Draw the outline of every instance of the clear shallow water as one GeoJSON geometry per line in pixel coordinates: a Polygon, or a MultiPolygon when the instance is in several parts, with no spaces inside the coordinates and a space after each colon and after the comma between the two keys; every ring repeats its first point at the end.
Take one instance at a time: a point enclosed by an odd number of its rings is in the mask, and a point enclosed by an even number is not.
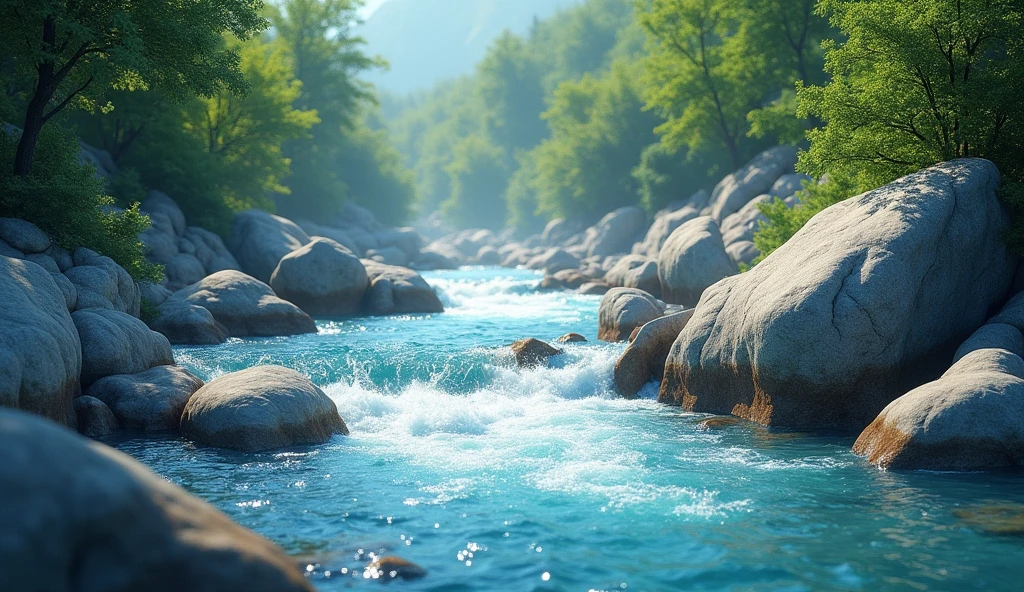
{"type": "Polygon", "coordinates": [[[425,579],[388,584],[402,590],[1020,590],[1024,585],[1024,537],[988,535],[955,515],[981,505],[1024,504],[1024,475],[1017,473],[974,475],[881,472],[850,453],[851,439],[776,432],[742,423],[708,431],[697,425],[702,418],[656,404],[654,384],[635,402],[616,399],[610,389],[611,371],[622,345],[593,343],[570,346],[554,367],[518,372],[500,347],[527,335],[550,341],[571,330],[596,338],[598,297],[532,291],[539,277],[524,271],[471,269],[424,274],[442,295],[447,313],[320,323],[320,334],[283,339],[232,341],[221,346],[176,349],[176,359],[206,378],[260,363],[279,363],[309,374],[335,400],[353,435],[320,446],[256,455],[195,448],[180,438],[123,439],[113,444],[275,542],[308,567],[310,578],[321,591],[379,586],[362,574],[371,554],[397,554],[428,569],[425,579]]]}

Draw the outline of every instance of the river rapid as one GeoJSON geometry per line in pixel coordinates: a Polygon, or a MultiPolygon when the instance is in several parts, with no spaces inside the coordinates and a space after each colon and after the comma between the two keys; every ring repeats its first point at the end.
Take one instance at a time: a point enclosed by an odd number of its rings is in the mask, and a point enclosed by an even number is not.
{"type": "Polygon", "coordinates": [[[123,437],[110,443],[275,542],[298,560],[317,589],[327,591],[380,586],[363,567],[376,555],[398,555],[427,569],[426,578],[388,585],[400,590],[1020,590],[1024,583],[1024,537],[993,533],[986,527],[1024,509],[1024,478],[1018,473],[961,474],[881,471],[850,452],[852,437],[774,431],[743,422],[707,430],[700,416],[657,404],[653,382],[634,400],[617,399],[611,385],[612,368],[624,345],[596,342],[598,297],[534,290],[541,276],[522,270],[468,268],[423,274],[445,303],[446,313],[320,322],[317,335],[231,341],[219,346],[174,348],[177,361],[205,379],[258,364],[279,363],[309,375],[336,403],[352,434],[321,445],[253,455],[196,447],[183,439],[123,437]],[[518,371],[505,345],[525,336],[552,342],[566,332],[582,332],[591,342],[566,346],[549,368],[518,371]]]}

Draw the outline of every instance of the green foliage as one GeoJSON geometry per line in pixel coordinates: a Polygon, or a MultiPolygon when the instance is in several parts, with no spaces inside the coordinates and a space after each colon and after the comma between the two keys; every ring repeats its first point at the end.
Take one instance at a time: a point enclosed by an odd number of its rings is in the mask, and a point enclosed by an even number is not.
{"type": "Polygon", "coordinates": [[[505,215],[505,204],[502,198],[506,188],[508,173],[505,161],[505,153],[482,136],[475,135],[466,138],[455,147],[452,162],[445,168],[450,177],[451,195],[442,205],[441,211],[447,219],[464,227],[490,228],[498,231],[503,226],[505,215]]]}
{"type": "Polygon", "coordinates": [[[685,147],[674,151],[661,142],[646,147],[641,154],[640,162],[632,173],[639,185],[641,204],[651,215],[672,203],[685,200],[699,190],[711,191],[721,174],[728,166],[728,158],[722,153],[692,154],[685,147]]]}
{"type": "Polygon", "coordinates": [[[643,149],[658,140],[653,131],[660,121],[654,114],[644,111],[640,88],[632,72],[632,64],[621,61],[616,63],[608,74],[599,78],[587,74],[578,82],[563,83],[555,92],[549,110],[544,114],[553,135],[533,152],[537,173],[535,184],[540,211],[549,216],[585,220],[595,220],[616,207],[636,204],[639,199],[639,185],[632,171],[643,149]]]}
{"type": "Polygon", "coordinates": [[[78,163],[78,142],[58,128],[50,126],[43,129],[36,152],[36,165],[30,175],[13,175],[11,166],[17,149],[17,138],[0,133],[0,164],[4,166],[0,179],[0,208],[5,216],[21,218],[32,222],[48,234],[60,247],[70,250],[83,246],[107,256],[123,267],[137,280],[159,281],[163,277],[161,268],[146,261],[138,234],[149,226],[149,218],[139,212],[137,202],[120,212],[112,207],[113,199],[103,194],[103,181],[94,176],[95,170],[92,166],[78,163]]]}
{"type": "Polygon", "coordinates": [[[941,161],[970,156],[988,158],[997,164],[1004,177],[1003,197],[1017,215],[1009,239],[1016,248],[1024,248],[1024,191],[1020,190],[1024,164],[1024,104],[1019,100],[1024,92],[1024,39],[1020,34],[1024,11],[1019,2],[1004,0],[874,0],[867,2],[824,0],[819,9],[831,13],[831,22],[848,37],[846,43],[828,42],[825,69],[834,77],[827,85],[801,87],[798,91],[800,115],[820,118],[824,125],[809,132],[810,150],[801,154],[799,169],[816,176],[829,175],[831,182],[810,188],[802,206],[789,210],[777,203],[762,208],[769,219],[754,237],[763,258],[783,243],[821,209],[846,198],[874,188],[941,161]]]}
{"type": "Polygon", "coordinates": [[[547,129],[539,115],[545,109],[544,94],[540,70],[532,60],[524,59],[526,44],[519,38],[506,31],[493,45],[485,58],[478,67],[478,90],[484,113],[484,126],[489,136],[511,156],[516,150],[532,148],[547,136],[547,129]]]}
{"type": "Polygon", "coordinates": [[[819,117],[826,125],[810,132],[811,148],[801,157],[801,168],[814,175],[842,172],[855,180],[860,190],[869,189],[940,161],[969,156],[988,158],[997,164],[1004,175],[1018,178],[1024,165],[1024,101],[1024,37],[1019,33],[1024,22],[1024,7],[1014,0],[874,0],[870,2],[827,0],[820,7],[831,12],[832,23],[849,37],[845,44],[829,44],[825,67],[834,78],[827,86],[809,86],[799,90],[800,113],[819,117]]]}
{"type": "Polygon", "coordinates": [[[138,172],[130,168],[126,168],[120,170],[115,174],[105,180],[105,187],[106,193],[110,195],[118,206],[125,207],[135,203],[141,202],[146,196],[146,191],[140,179],[138,172]]]}
{"type": "Polygon", "coordinates": [[[374,212],[380,222],[391,225],[400,225],[410,217],[415,198],[414,175],[404,164],[399,153],[389,141],[386,130],[373,129],[364,123],[358,123],[345,137],[341,152],[346,156],[339,161],[338,176],[345,181],[349,198],[358,204],[374,212]]]}

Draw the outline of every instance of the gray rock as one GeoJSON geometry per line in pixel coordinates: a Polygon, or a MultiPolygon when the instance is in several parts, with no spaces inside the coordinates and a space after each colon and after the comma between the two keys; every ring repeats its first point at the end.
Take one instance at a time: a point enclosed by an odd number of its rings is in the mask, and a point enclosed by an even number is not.
{"type": "Polygon", "coordinates": [[[663,315],[666,308],[665,303],[640,290],[629,288],[611,288],[602,298],[599,308],[599,326],[598,339],[605,341],[625,341],[635,329],[663,315]]]}
{"type": "MultiPolygon", "coordinates": [[[[232,337],[292,335],[317,332],[315,322],[297,306],[278,297],[268,285],[239,271],[227,270],[210,275],[198,282],[174,293],[160,308],[162,313],[171,313],[196,321],[194,311],[179,308],[180,302],[203,307],[211,313],[214,320],[225,328],[232,337]]],[[[165,330],[171,324],[171,318],[155,324],[165,330]]]]}
{"type": "Polygon", "coordinates": [[[72,401],[79,390],[79,380],[82,364],[82,354],[77,332],[68,310],[66,300],[50,273],[30,262],[0,256],[0,333],[0,406],[26,410],[67,425],[74,425],[72,401]]]}
{"type": "Polygon", "coordinates": [[[78,332],[82,350],[82,360],[81,381],[83,386],[87,386],[104,377],[116,374],[135,374],[160,365],[173,364],[174,360],[169,342],[164,336],[149,329],[142,321],[123,312],[100,308],[92,308],[76,311],[71,315],[78,332]]]}
{"type": "Polygon", "coordinates": [[[375,260],[381,263],[403,267],[408,265],[409,259],[403,250],[396,247],[392,247],[388,246],[366,251],[366,258],[375,260]]]}
{"type": "Polygon", "coordinates": [[[768,193],[774,198],[786,199],[792,196],[798,191],[802,189],[804,182],[809,182],[814,180],[809,175],[794,173],[782,175],[772,186],[768,193]]]}
{"type": "Polygon", "coordinates": [[[206,275],[226,270],[240,270],[240,266],[235,258],[226,247],[219,236],[203,228],[191,226],[186,228],[184,238],[189,240],[195,247],[195,255],[202,265],[206,275]]]}
{"type": "Polygon", "coordinates": [[[342,245],[358,256],[362,256],[365,251],[352,237],[349,232],[336,228],[324,226],[305,220],[297,220],[295,221],[310,238],[321,237],[328,238],[342,245]]]}
{"type": "Polygon", "coordinates": [[[660,379],[663,374],[666,359],[674,341],[693,315],[693,309],[668,315],[653,320],[641,326],[635,337],[615,365],[613,377],[616,390],[622,397],[633,398],[646,383],[653,379],[660,379]]]}
{"type": "Polygon", "coordinates": [[[165,214],[161,213],[149,213],[151,226],[139,234],[139,238],[145,247],[146,258],[152,262],[160,264],[168,264],[178,253],[178,240],[171,221],[165,214]]]}
{"type": "Polygon", "coordinates": [[[361,260],[366,270],[370,284],[364,295],[364,308],[369,314],[382,315],[417,313],[443,313],[443,306],[436,294],[423,278],[413,270],[384,264],[365,259],[361,260]]]}
{"type": "Polygon", "coordinates": [[[475,262],[479,265],[492,266],[500,264],[501,260],[501,257],[495,247],[489,245],[485,245],[479,249],[475,258],[475,262]]]}
{"type": "Polygon", "coordinates": [[[186,254],[191,256],[195,256],[196,252],[196,245],[190,240],[183,237],[176,238],[177,249],[179,253],[186,254]]]}
{"type": "Polygon", "coordinates": [[[609,286],[618,287],[637,288],[657,297],[661,295],[661,286],[658,271],[657,262],[642,255],[627,255],[619,260],[604,276],[604,280],[609,286]]]}
{"type": "Polygon", "coordinates": [[[140,209],[144,212],[150,214],[162,214],[166,216],[171,223],[174,235],[180,236],[184,234],[186,227],[186,219],[184,214],[173,199],[166,194],[159,191],[150,190],[141,204],[140,209]]]}
{"type": "Polygon", "coordinates": [[[423,250],[414,258],[411,264],[411,269],[422,270],[458,269],[459,264],[451,259],[440,253],[429,250],[423,250]]]}
{"type": "Polygon", "coordinates": [[[172,291],[162,285],[145,282],[140,285],[141,298],[147,301],[153,306],[157,307],[164,303],[172,294],[172,291]]]}
{"type": "Polygon", "coordinates": [[[578,287],[578,293],[585,295],[604,295],[612,288],[603,282],[588,282],[578,287]]]}
{"type": "Polygon", "coordinates": [[[297,305],[308,314],[314,316],[343,316],[357,313],[361,307],[363,295],[369,285],[367,273],[360,260],[342,245],[330,239],[318,237],[306,245],[284,256],[271,276],[270,285],[277,295],[297,305]]]}
{"type": "Polygon", "coordinates": [[[628,253],[635,242],[647,229],[647,216],[643,210],[634,206],[627,206],[616,210],[606,215],[594,226],[588,229],[585,243],[587,256],[604,256],[628,253]]]}
{"type": "Polygon", "coordinates": [[[310,238],[298,225],[287,219],[258,210],[247,210],[236,215],[232,225],[229,247],[243,271],[262,282],[268,282],[282,257],[310,242],[310,238]]]}
{"type": "Polygon", "coordinates": [[[737,265],[726,252],[718,227],[712,218],[703,216],[688,221],[675,230],[663,246],[658,258],[658,269],[662,290],[662,297],[669,303],[691,306],[696,304],[705,290],[723,278],[738,273],[737,265]]]}
{"type": "Polygon", "coordinates": [[[0,218],[0,239],[12,247],[27,254],[43,253],[52,245],[49,236],[33,224],[27,221],[15,218],[0,218]]]}
{"type": "Polygon", "coordinates": [[[55,260],[51,257],[45,254],[39,253],[29,254],[25,256],[25,260],[33,262],[42,267],[51,273],[56,274],[62,273],[55,260]]]}
{"type": "Polygon", "coordinates": [[[580,231],[579,225],[568,221],[564,218],[557,218],[548,222],[541,235],[541,239],[545,245],[555,246],[563,243],[572,236],[580,231]]]}
{"type": "Polygon", "coordinates": [[[177,430],[185,405],[194,392],[204,385],[203,381],[181,367],[170,365],[161,365],[137,374],[121,374],[104,377],[88,387],[84,394],[102,401],[110,409],[123,429],[139,431],[154,431],[177,430]]]}
{"type": "Polygon", "coordinates": [[[727,176],[715,187],[710,200],[710,215],[720,224],[726,217],[740,209],[756,196],[768,193],[779,178],[786,174],[792,173],[797,159],[797,149],[792,146],[779,146],[762,152],[743,167],[727,176]]]}
{"type": "Polygon", "coordinates": [[[4,241],[0,239],[0,256],[19,259],[25,259],[26,256],[24,252],[14,248],[4,241]]]}
{"type": "Polygon", "coordinates": [[[575,269],[579,267],[579,259],[560,248],[551,248],[531,258],[526,264],[529,269],[542,270],[548,274],[553,274],[560,271],[568,269],[575,269]]]}
{"type": "Polygon", "coordinates": [[[549,290],[572,289],[576,289],[589,282],[593,281],[595,278],[589,276],[576,269],[566,269],[544,277],[539,287],[541,289],[549,290]]]}
{"type": "Polygon", "coordinates": [[[255,452],[297,445],[322,444],[336,434],[348,435],[348,431],[333,401],[304,376],[293,370],[278,366],[257,366],[214,379],[194,393],[186,406],[181,418],[180,429],[183,436],[201,445],[251,452],[255,452]]]}
{"type": "Polygon", "coordinates": [[[738,415],[764,424],[796,428],[864,429],[891,400],[939,376],[959,345],[984,322],[988,309],[1005,298],[1017,264],[1001,237],[1009,221],[995,194],[1000,176],[994,165],[981,159],[964,159],[936,165],[876,190],[836,204],[820,212],[778,250],[748,272],[723,280],[707,290],[670,353],[659,399],[684,405],[688,411],[738,415]]]}
{"type": "Polygon", "coordinates": [[[120,430],[120,426],[112,411],[100,400],[90,396],[79,396],[73,400],[74,411],[77,419],[77,427],[80,434],[92,438],[102,438],[110,435],[120,430]]]}
{"type": "Polygon", "coordinates": [[[60,273],[51,273],[51,276],[64,298],[68,310],[72,311],[76,310],[78,302],[77,288],[67,277],[60,273]]]}
{"type": "Polygon", "coordinates": [[[737,265],[742,264],[749,265],[761,254],[753,241],[739,241],[733,243],[726,247],[726,251],[737,265]]]}
{"type": "Polygon", "coordinates": [[[1000,323],[990,322],[977,329],[958,349],[952,359],[954,364],[972,352],[983,349],[998,349],[1005,350],[1018,356],[1024,356],[1024,337],[1019,329],[1011,325],[1000,323]]]}
{"type": "Polygon", "coordinates": [[[726,247],[737,242],[748,241],[752,242],[754,234],[762,221],[766,221],[767,217],[761,212],[758,206],[763,203],[771,202],[771,196],[765,194],[754,198],[738,211],[725,219],[721,226],[723,241],[726,247]]]}
{"type": "Polygon", "coordinates": [[[141,294],[138,286],[127,272],[108,257],[102,256],[88,249],[78,247],[73,254],[74,267],[64,273],[77,286],[79,299],[78,309],[95,306],[108,307],[138,317],[140,313],[141,294]],[[105,271],[107,276],[105,280],[99,274],[93,274],[88,278],[82,277],[76,269],[80,267],[88,267],[99,268],[105,271]],[[105,306],[98,298],[106,299],[110,304],[105,306]]]}
{"type": "Polygon", "coordinates": [[[151,329],[164,335],[170,343],[178,345],[213,345],[225,342],[230,335],[229,331],[214,318],[210,311],[202,307],[183,300],[169,300],[158,306],[158,317],[149,323],[151,329]]]}
{"type": "Polygon", "coordinates": [[[640,253],[653,257],[657,257],[663,245],[674,230],[684,223],[700,215],[700,209],[691,205],[687,205],[677,210],[659,213],[648,231],[640,248],[640,253]]]}
{"type": "Polygon", "coordinates": [[[885,468],[970,471],[1024,465],[1024,361],[1018,355],[1002,349],[979,349],[967,354],[935,381],[922,385],[890,403],[860,435],[854,445],[854,452],[885,468]]]}
{"type": "Polygon", "coordinates": [[[267,540],[239,526],[210,505],[190,495],[126,455],[41,419],[20,412],[0,410],[0,449],[4,450],[4,462],[0,464],[0,491],[4,491],[4,510],[0,515],[0,589],[11,591],[46,591],[167,592],[189,590],[244,590],[252,592],[313,592],[313,587],[299,572],[294,561],[267,540]]]}
{"type": "Polygon", "coordinates": [[[54,259],[59,269],[62,273],[74,266],[72,257],[69,252],[55,245],[52,245],[46,252],[47,255],[54,259]]]}
{"type": "Polygon", "coordinates": [[[178,253],[165,267],[165,273],[169,287],[172,291],[197,282],[204,278],[207,274],[201,262],[193,255],[185,253],[178,253]]]}

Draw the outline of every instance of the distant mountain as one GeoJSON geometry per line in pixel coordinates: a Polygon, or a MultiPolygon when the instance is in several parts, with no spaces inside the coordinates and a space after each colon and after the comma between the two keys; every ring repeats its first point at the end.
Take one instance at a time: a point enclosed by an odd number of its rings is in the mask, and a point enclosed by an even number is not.
{"type": "Polygon", "coordinates": [[[543,19],[553,14],[560,8],[576,4],[581,0],[388,0],[376,10],[356,32],[368,41],[367,53],[382,55],[390,64],[390,71],[369,73],[363,76],[383,91],[402,94],[431,87],[437,82],[472,72],[475,64],[483,58],[490,43],[507,28],[517,34],[527,34],[535,18],[543,19]]]}

